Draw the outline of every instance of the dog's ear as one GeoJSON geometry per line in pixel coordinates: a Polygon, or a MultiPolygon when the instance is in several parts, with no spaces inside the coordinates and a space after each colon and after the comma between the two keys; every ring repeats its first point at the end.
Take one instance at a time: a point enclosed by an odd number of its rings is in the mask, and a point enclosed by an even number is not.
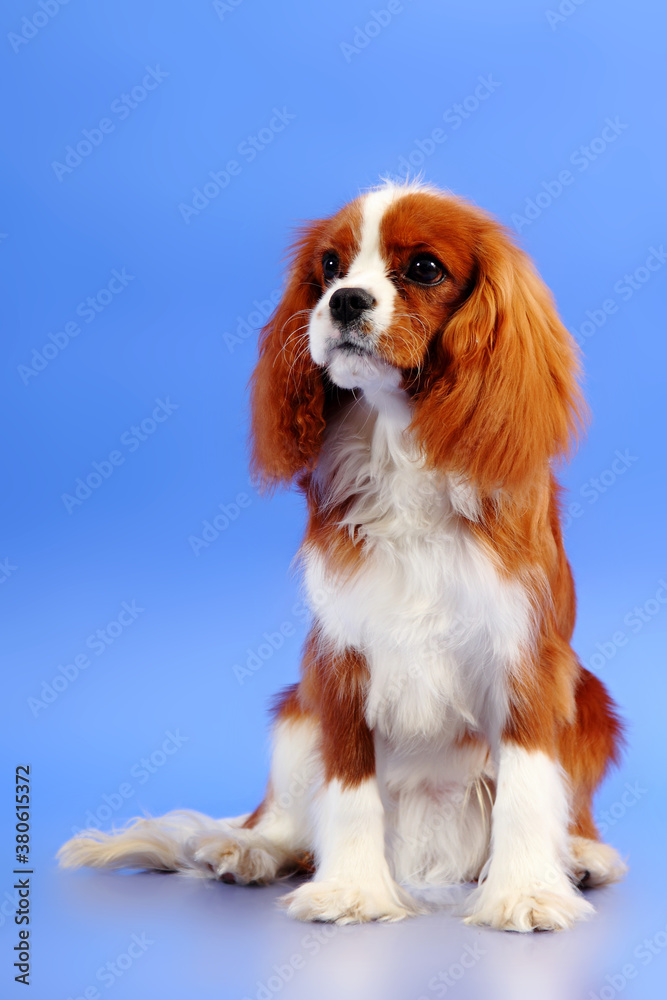
{"type": "Polygon", "coordinates": [[[551,294],[524,253],[512,241],[511,237],[492,220],[484,219],[477,238],[475,274],[469,294],[447,322],[432,349],[427,376],[416,398],[414,425],[430,465],[464,474],[483,496],[520,496],[547,471],[550,460],[566,453],[587,412],[578,388],[579,364],[577,346],[559,318],[551,294]]]}
{"type": "Polygon", "coordinates": [[[258,360],[251,382],[251,402],[252,470],[260,484],[266,487],[289,483],[301,473],[311,468],[318,454],[325,425],[324,414],[325,392],[320,369],[312,361],[308,344],[308,326],[311,310],[321,295],[321,288],[312,271],[323,222],[315,221],[302,228],[292,248],[290,270],[283,298],[260,334],[258,360]]]}

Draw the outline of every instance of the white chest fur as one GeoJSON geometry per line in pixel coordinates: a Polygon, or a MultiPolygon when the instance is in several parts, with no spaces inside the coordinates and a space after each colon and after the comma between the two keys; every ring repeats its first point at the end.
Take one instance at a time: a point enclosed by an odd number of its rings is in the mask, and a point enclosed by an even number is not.
{"type": "Polygon", "coordinates": [[[306,547],[304,554],[306,588],[315,617],[328,641],[338,650],[352,647],[365,653],[371,675],[366,712],[369,725],[398,746],[423,738],[450,741],[467,725],[493,736],[505,715],[506,674],[520,659],[531,639],[531,614],[527,593],[519,583],[500,578],[489,554],[469,530],[469,519],[476,517],[475,496],[466,485],[426,469],[406,431],[411,416],[404,396],[395,392],[371,406],[363,399],[351,405],[330,429],[316,473],[326,495],[336,502],[353,497],[343,524],[365,539],[364,557],[352,575],[340,576],[330,567],[325,550],[306,547]]]}

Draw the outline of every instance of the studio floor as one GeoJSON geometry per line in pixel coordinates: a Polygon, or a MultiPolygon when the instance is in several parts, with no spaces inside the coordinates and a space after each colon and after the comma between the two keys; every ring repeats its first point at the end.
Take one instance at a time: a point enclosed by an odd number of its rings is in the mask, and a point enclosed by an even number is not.
{"type": "Polygon", "coordinates": [[[521,935],[467,927],[450,911],[455,902],[435,913],[398,923],[340,927],[326,924],[301,924],[286,917],[275,903],[286,886],[248,888],[165,875],[50,871],[42,880],[34,938],[39,941],[39,925],[49,925],[48,965],[36,951],[31,996],[40,1000],[158,997],[162,1000],[272,1000],[275,996],[291,1000],[363,1000],[421,1000],[448,996],[476,1000],[611,1000],[618,995],[652,1000],[664,997],[667,978],[667,907],[663,899],[664,873],[655,872],[656,858],[647,850],[634,857],[630,877],[621,885],[588,893],[598,910],[595,918],[569,932],[521,935]]]}

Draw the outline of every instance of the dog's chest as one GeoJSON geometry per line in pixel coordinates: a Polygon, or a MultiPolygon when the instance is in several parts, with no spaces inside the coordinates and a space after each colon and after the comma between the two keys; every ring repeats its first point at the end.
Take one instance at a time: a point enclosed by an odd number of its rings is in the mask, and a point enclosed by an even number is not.
{"type": "Polygon", "coordinates": [[[307,589],[320,627],[327,638],[339,650],[352,647],[365,653],[370,673],[367,703],[368,723],[399,743],[417,736],[454,736],[467,726],[488,729],[504,714],[506,673],[523,653],[530,629],[530,614],[525,589],[500,577],[489,553],[470,530],[468,518],[475,515],[475,498],[465,486],[423,468],[403,427],[380,416],[373,423],[366,414],[366,423],[344,419],[326,444],[321,473],[334,497],[353,497],[339,529],[353,531],[363,542],[360,558],[350,573],[339,573],[331,563],[326,546],[310,547],[304,551],[307,589]]]}

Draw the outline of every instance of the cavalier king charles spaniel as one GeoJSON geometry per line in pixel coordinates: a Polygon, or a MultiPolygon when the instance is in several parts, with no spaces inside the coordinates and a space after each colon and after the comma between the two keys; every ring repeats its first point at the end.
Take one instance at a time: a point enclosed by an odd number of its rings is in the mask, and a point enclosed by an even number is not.
{"type": "Polygon", "coordinates": [[[565,454],[586,412],[577,386],[577,352],[545,285],[506,230],[480,209],[427,185],[386,183],[354,200],[331,217],[305,225],[297,238],[284,297],[262,332],[252,386],[253,469],[264,487],[296,483],[307,500],[308,520],[300,555],[312,618],[299,680],[280,695],[275,708],[272,766],[265,799],[252,814],[217,821],[189,811],[142,819],[109,834],[87,830],[60,849],[63,865],[172,870],[243,883],[265,883],[297,870],[313,873],[282,899],[289,914],[303,920],[346,922],[401,919],[426,907],[409,889],[476,881],[465,902],[465,921],[513,931],[566,928],[594,911],[579,889],[615,882],[626,869],[615,849],[600,842],[592,811],[592,795],[619,751],[622,727],[603,683],[581,665],[570,644],[575,616],[575,588],[563,545],[554,463],[565,454]]]}

